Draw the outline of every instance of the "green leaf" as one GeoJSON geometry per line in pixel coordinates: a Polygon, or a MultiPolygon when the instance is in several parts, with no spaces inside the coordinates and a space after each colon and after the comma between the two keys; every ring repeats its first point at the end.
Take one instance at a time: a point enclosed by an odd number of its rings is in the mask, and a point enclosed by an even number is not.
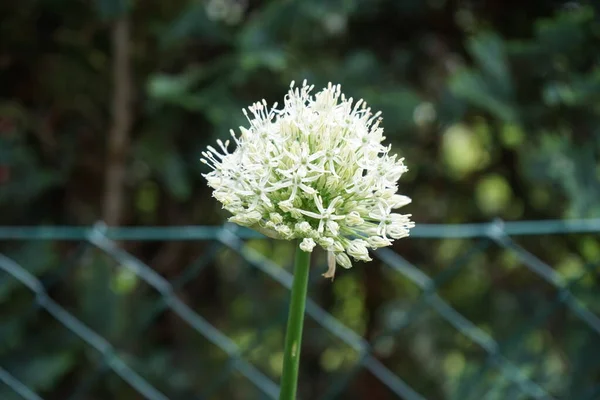
{"type": "Polygon", "coordinates": [[[560,53],[575,54],[580,51],[585,42],[589,38],[586,25],[594,20],[594,11],[590,7],[582,6],[576,10],[559,13],[556,18],[542,19],[538,20],[535,25],[536,35],[537,40],[545,51],[553,53],[560,53]]]}
{"type": "Polygon", "coordinates": [[[486,84],[492,88],[494,92],[506,101],[512,97],[512,82],[507,64],[503,41],[498,35],[490,33],[485,33],[474,37],[468,41],[468,47],[471,54],[475,59],[485,77],[486,84]]]}
{"type": "Polygon", "coordinates": [[[496,94],[480,73],[466,69],[462,69],[452,76],[449,83],[451,92],[459,98],[463,99],[480,108],[487,111],[506,122],[515,122],[517,119],[517,112],[509,103],[500,96],[496,94]]]}

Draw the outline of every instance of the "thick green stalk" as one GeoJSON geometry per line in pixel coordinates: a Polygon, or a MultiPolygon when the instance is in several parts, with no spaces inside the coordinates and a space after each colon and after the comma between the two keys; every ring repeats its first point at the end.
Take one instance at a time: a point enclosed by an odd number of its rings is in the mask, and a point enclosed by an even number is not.
{"type": "Polygon", "coordinates": [[[308,282],[310,266],[310,253],[302,251],[298,246],[296,249],[293,283],[288,318],[286,334],[283,366],[283,370],[279,400],[295,400],[297,388],[301,344],[308,282]]]}

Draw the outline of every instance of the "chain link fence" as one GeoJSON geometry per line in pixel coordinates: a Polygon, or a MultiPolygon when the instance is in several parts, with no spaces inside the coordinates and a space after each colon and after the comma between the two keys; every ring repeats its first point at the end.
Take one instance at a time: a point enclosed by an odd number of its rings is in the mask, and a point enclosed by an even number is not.
{"type": "MultiPolygon", "coordinates": [[[[118,377],[129,386],[131,397],[110,398],[181,399],[276,399],[278,394],[278,367],[287,310],[286,293],[291,287],[292,277],[285,259],[292,260],[290,244],[278,253],[271,241],[254,232],[227,224],[222,227],[167,227],[111,228],[99,223],[90,228],[58,227],[0,227],[0,240],[6,244],[38,242],[80,242],[59,267],[42,275],[18,258],[0,254],[0,311],[5,312],[17,306],[17,290],[28,289],[31,305],[19,312],[34,321],[42,311],[84,344],[86,357],[92,361],[82,374],[67,380],[64,399],[96,399],[99,393],[111,393],[112,380],[99,390],[108,375],[118,377]],[[110,276],[117,276],[117,287],[103,288],[108,292],[143,283],[148,289],[124,296],[129,303],[134,296],[150,299],[134,310],[135,315],[126,336],[103,332],[102,323],[89,323],[62,296],[60,286],[82,268],[94,268],[94,264],[81,263],[91,252],[103,253],[111,263],[110,276]],[[228,315],[206,316],[212,306],[192,307],[181,293],[183,287],[191,283],[219,259],[226,269],[225,275],[232,283],[228,288],[232,299],[226,310],[248,307],[247,303],[254,303],[243,329],[231,329],[228,315]],[[163,324],[166,312],[189,330],[187,337],[198,336],[207,344],[199,345],[191,338],[181,353],[211,354],[210,358],[171,363],[164,361],[157,374],[148,372],[149,358],[135,355],[136,344],[145,340],[151,327],[163,324]],[[200,257],[177,276],[167,278],[124,248],[123,242],[204,242],[200,257]],[[247,291],[243,300],[236,298],[236,291],[247,291]],[[156,375],[168,376],[168,385],[156,375]],[[265,293],[276,293],[274,300],[265,293]],[[200,382],[190,383],[195,375],[200,382]],[[181,376],[180,367],[188,371],[181,376]]],[[[581,328],[579,351],[593,353],[600,350],[600,297],[588,294],[599,289],[598,278],[600,259],[588,263],[567,277],[519,244],[516,237],[544,238],[553,235],[593,235],[600,233],[600,220],[510,222],[458,225],[420,225],[414,229],[409,240],[467,240],[470,247],[433,276],[392,249],[381,249],[373,254],[391,285],[398,279],[414,288],[406,298],[395,298],[386,304],[385,321],[366,338],[363,330],[336,314],[319,299],[308,299],[306,345],[327,340],[302,355],[310,358],[322,348],[329,357],[326,377],[315,378],[320,384],[311,391],[299,392],[306,398],[333,399],[352,398],[348,391],[361,374],[367,374],[385,389],[386,397],[413,400],[430,398],[483,399],[551,399],[568,398],[554,380],[560,376],[561,367],[553,373],[532,366],[545,360],[532,358],[521,344],[530,342],[530,332],[543,332],[546,321],[557,313],[568,312],[581,328]],[[497,335],[492,329],[472,321],[444,296],[444,283],[464,276],[466,265],[487,266],[471,261],[494,248],[509,256],[516,269],[525,268],[548,288],[541,307],[536,305],[519,326],[511,326],[510,333],[497,335]],[[421,319],[430,315],[447,324],[444,336],[453,337],[458,334],[461,345],[461,352],[449,352],[442,363],[450,376],[459,371],[448,388],[435,395],[406,377],[413,374],[386,361],[385,355],[421,319]]],[[[10,319],[0,329],[0,399],[43,399],[44,386],[32,387],[31,378],[24,373],[24,364],[36,364],[36,357],[16,362],[8,356],[15,347],[9,340],[10,319]]],[[[581,373],[590,375],[573,391],[581,399],[600,399],[600,368],[595,360],[581,373]]],[[[440,367],[422,359],[422,369],[433,376],[440,367]]],[[[569,369],[580,365],[563,353],[562,365],[569,369]]],[[[311,287],[322,281],[319,268],[314,267],[311,287]]],[[[301,382],[312,379],[307,371],[301,382]]],[[[302,365],[310,370],[310,360],[302,365]]]]}

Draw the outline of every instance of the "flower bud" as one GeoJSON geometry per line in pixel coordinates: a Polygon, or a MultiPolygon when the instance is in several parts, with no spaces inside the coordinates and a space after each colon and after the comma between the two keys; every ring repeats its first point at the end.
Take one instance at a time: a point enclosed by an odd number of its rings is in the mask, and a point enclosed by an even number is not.
{"type": "Polygon", "coordinates": [[[347,253],[340,252],[335,255],[335,259],[337,263],[338,264],[344,268],[349,269],[353,266],[349,258],[346,254],[347,253]]]}
{"type": "Polygon", "coordinates": [[[312,252],[314,247],[316,246],[316,244],[312,238],[307,238],[303,239],[299,246],[302,251],[307,252],[312,252]]]}
{"type": "Polygon", "coordinates": [[[404,238],[409,236],[409,230],[406,225],[394,224],[392,224],[387,227],[386,232],[391,238],[396,239],[404,238]]]}
{"type": "Polygon", "coordinates": [[[265,228],[272,230],[276,230],[275,229],[277,225],[272,221],[266,221],[268,222],[264,223],[265,228]]]}
{"type": "Polygon", "coordinates": [[[289,200],[285,200],[278,203],[278,207],[283,211],[286,212],[291,212],[294,208],[293,202],[289,200]]]}
{"type": "Polygon", "coordinates": [[[214,192],[213,195],[218,201],[222,203],[224,207],[225,207],[240,203],[240,199],[236,196],[229,192],[214,192]]]}
{"type": "Polygon", "coordinates": [[[343,252],[345,249],[343,245],[340,241],[335,241],[334,239],[333,245],[332,243],[331,249],[336,252],[343,252]]]}
{"type": "Polygon", "coordinates": [[[255,224],[260,221],[262,216],[258,211],[252,211],[247,213],[238,214],[229,218],[229,221],[236,223],[243,226],[249,227],[255,224]]]}
{"type": "Polygon", "coordinates": [[[329,237],[322,237],[318,239],[318,244],[324,248],[326,250],[331,251],[329,250],[333,247],[334,241],[335,240],[329,237]]]}
{"type": "Polygon", "coordinates": [[[400,208],[412,202],[412,201],[409,197],[402,195],[401,195],[396,194],[392,196],[391,201],[390,203],[392,208],[395,209],[400,208]]]}
{"type": "Polygon", "coordinates": [[[292,230],[287,225],[279,224],[275,226],[275,231],[279,233],[284,239],[291,239],[293,236],[292,230]]]}
{"type": "Polygon", "coordinates": [[[311,225],[307,222],[305,221],[300,222],[295,224],[295,229],[298,234],[303,235],[308,235],[312,230],[312,229],[311,225]]]}
{"type": "Polygon", "coordinates": [[[283,222],[283,218],[279,213],[273,212],[269,215],[271,221],[275,224],[280,224],[283,222]]]}
{"type": "Polygon", "coordinates": [[[339,232],[339,225],[337,222],[329,220],[326,225],[328,230],[330,231],[332,235],[337,236],[339,232]]]}
{"type": "Polygon", "coordinates": [[[355,259],[359,260],[370,261],[371,259],[368,252],[367,246],[367,242],[361,239],[355,239],[350,242],[346,248],[348,255],[352,256],[355,259]]]}
{"type": "Polygon", "coordinates": [[[366,239],[366,240],[369,246],[374,249],[390,246],[392,243],[390,240],[379,236],[371,236],[366,239]]]}
{"type": "Polygon", "coordinates": [[[327,187],[331,187],[339,184],[340,180],[339,176],[331,175],[327,177],[326,184],[327,187]]]}
{"type": "Polygon", "coordinates": [[[348,214],[347,214],[345,219],[348,226],[355,226],[364,223],[364,221],[361,217],[359,213],[355,211],[352,211],[348,214]]]}
{"type": "Polygon", "coordinates": [[[270,225],[269,221],[264,228],[263,226],[260,226],[260,224],[253,225],[252,228],[256,230],[266,236],[275,239],[283,239],[283,237],[272,228],[269,227],[270,225]]]}

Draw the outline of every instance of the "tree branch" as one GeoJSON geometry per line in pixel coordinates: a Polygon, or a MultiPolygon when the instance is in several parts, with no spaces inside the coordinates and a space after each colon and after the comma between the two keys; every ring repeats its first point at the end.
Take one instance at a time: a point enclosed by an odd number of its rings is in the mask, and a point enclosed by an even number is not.
{"type": "Polygon", "coordinates": [[[121,221],[123,210],[127,156],[132,115],[131,104],[131,92],[132,82],[131,71],[130,34],[128,16],[124,15],[113,22],[112,32],[113,54],[113,76],[112,125],[108,135],[104,199],[102,216],[105,223],[109,225],[118,225],[121,221]]]}

